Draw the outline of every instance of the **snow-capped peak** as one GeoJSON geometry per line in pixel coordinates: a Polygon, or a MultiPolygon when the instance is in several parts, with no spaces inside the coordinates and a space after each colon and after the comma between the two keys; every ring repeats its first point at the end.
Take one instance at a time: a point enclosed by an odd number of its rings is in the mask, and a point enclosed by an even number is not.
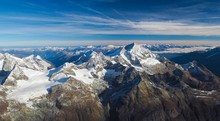
{"type": "Polygon", "coordinates": [[[86,68],[101,68],[99,67],[103,68],[104,68],[104,66],[108,63],[106,62],[110,62],[111,59],[107,57],[101,52],[97,53],[98,52],[92,52],[89,58],[88,59],[88,60],[85,64],[86,68]]]}
{"type": "Polygon", "coordinates": [[[35,56],[33,54],[31,55],[23,58],[21,59],[28,60],[43,60],[39,55],[35,56]]]}
{"type": "Polygon", "coordinates": [[[133,43],[132,44],[126,45],[124,48],[124,49],[133,54],[142,58],[151,57],[155,58],[157,56],[154,54],[149,50],[145,48],[141,45],[133,43]]]}
{"type": "Polygon", "coordinates": [[[38,55],[35,57],[40,60],[42,60],[42,58],[38,55]]]}
{"type": "Polygon", "coordinates": [[[123,65],[124,64],[129,64],[135,66],[140,66],[140,67],[144,65],[145,66],[152,66],[160,63],[157,59],[157,55],[152,53],[151,51],[145,48],[141,45],[133,43],[131,44],[124,46],[126,47],[121,48],[121,51],[117,50],[115,51],[119,52],[119,61],[121,60],[120,58],[122,58],[123,61],[121,61],[123,65]]]}
{"type": "Polygon", "coordinates": [[[35,55],[31,55],[27,57],[21,58],[16,57],[7,53],[6,54],[2,54],[1,58],[0,59],[0,69],[6,71],[11,71],[13,69],[14,65],[21,66],[19,67],[24,67],[29,69],[42,70],[47,70],[50,66],[51,68],[51,64],[44,60],[40,57],[39,56],[35,57],[33,56],[35,55]]]}
{"type": "Polygon", "coordinates": [[[23,58],[22,59],[22,63],[19,65],[21,65],[28,68],[38,70],[47,70],[50,66],[51,68],[51,64],[44,60],[39,56],[34,57],[36,56],[32,55],[30,55],[30,56],[23,58]]]}
{"type": "Polygon", "coordinates": [[[99,66],[102,65],[106,64],[106,62],[110,59],[107,57],[101,52],[98,53],[94,51],[91,52],[87,53],[81,56],[78,60],[74,62],[75,64],[79,65],[81,64],[86,66],[86,68],[88,68],[95,67],[99,65],[99,66]]]}
{"type": "Polygon", "coordinates": [[[32,53],[32,55],[22,58],[26,60],[34,59],[34,55],[32,53]]]}

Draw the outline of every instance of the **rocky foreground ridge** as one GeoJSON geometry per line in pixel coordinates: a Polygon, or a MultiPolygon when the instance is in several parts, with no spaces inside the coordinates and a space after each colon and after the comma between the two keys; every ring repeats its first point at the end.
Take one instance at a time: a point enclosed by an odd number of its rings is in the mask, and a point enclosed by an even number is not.
{"type": "Polygon", "coordinates": [[[100,52],[88,52],[79,57],[77,60],[71,63],[67,63],[57,68],[53,68],[51,64],[39,57],[30,56],[25,58],[18,58],[8,54],[4,54],[0,55],[0,77],[1,81],[0,92],[0,120],[5,121],[58,121],[220,121],[220,79],[216,76],[204,66],[194,61],[184,65],[179,65],[155,54],[140,45],[132,44],[109,51],[108,55],[105,55],[100,52]]]}

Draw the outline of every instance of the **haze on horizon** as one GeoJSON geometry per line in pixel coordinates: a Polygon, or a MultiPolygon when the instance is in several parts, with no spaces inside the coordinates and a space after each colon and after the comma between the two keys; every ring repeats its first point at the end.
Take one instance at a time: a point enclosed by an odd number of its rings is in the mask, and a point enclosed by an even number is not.
{"type": "Polygon", "coordinates": [[[43,45],[47,46],[72,45],[107,44],[120,44],[134,41],[138,43],[147,43],[170,42],[179,44],[183,44],[183,40],[186,40],[184,44],[200,44],[219,45],[220,35],[220,0],[190,0],[186,1],[180,0],[102,0],[65,0],[61,1],[57,0],[8,0],[6,1],[0,1],[0,46],[20,46],[24,45],[29,46],[43,45]]]}

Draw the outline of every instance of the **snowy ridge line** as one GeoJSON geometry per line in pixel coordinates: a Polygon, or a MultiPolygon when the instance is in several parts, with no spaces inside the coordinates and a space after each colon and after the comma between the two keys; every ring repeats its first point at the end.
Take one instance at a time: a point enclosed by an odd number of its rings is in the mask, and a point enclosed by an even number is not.
{"type": "Polygon", "coordinates": [[[112,51],[109,55],[105,55],[101,52],[97,52],[93,51],[89,52],[78,57],[76,61],[71,62],[67,62],[61,66],[54,68],[50,69],[51,64],[46,61],[39,56],[32,55],[27,57],[19,58],[9,54],[0,54],[0,69],[4,71],[10,71],[10,74],[4,76],[7,78],[3,86],[8,89],[7,94],[7,99],[11,100],[15,100],[21,103],[25,103],[28,107],[32,107],[33,101],[37,99],[41,98],[49,93],[49,89],[59,84],[65,83],[69,78],[73,78],[84,83],[88,85],[93,85],[93,83],[100,83],[105,85],[106,82],[105,77],[114,78],[122,73],[121,72],[120,67],[127,68],[133,67],[139,71],[145,71],[150,75],[154,74],[154,70],[150,70],[155,66],[163,64],[158,60],[158,55],[154,54],[149,50],[143,47],[143,45],[138,45],[134,43],[128,45],[112,51]],[[16,65],[16,69],[12,69],[12,65],[16,65]],[[9,84],[13,83],[13,85],[9,84]]]}

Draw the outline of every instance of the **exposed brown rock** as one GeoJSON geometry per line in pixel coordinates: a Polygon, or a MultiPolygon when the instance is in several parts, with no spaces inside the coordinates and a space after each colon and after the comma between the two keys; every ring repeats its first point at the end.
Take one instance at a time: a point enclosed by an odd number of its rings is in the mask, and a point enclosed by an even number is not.
{"type": "Polygon", "coordinates": [[[102,106],[97,96],[92,90],[90,87],[84,84],[80,81],[70,78],[67,83],[53,87],[51,93],[48,98],[52,103],[53,101],[55,105],[52,109],[50,109],[54,111],[52,117],[51,115],[51,120],[58,121],[103,121],[105,120],[104,115],[104,111],[102,106]]]}

